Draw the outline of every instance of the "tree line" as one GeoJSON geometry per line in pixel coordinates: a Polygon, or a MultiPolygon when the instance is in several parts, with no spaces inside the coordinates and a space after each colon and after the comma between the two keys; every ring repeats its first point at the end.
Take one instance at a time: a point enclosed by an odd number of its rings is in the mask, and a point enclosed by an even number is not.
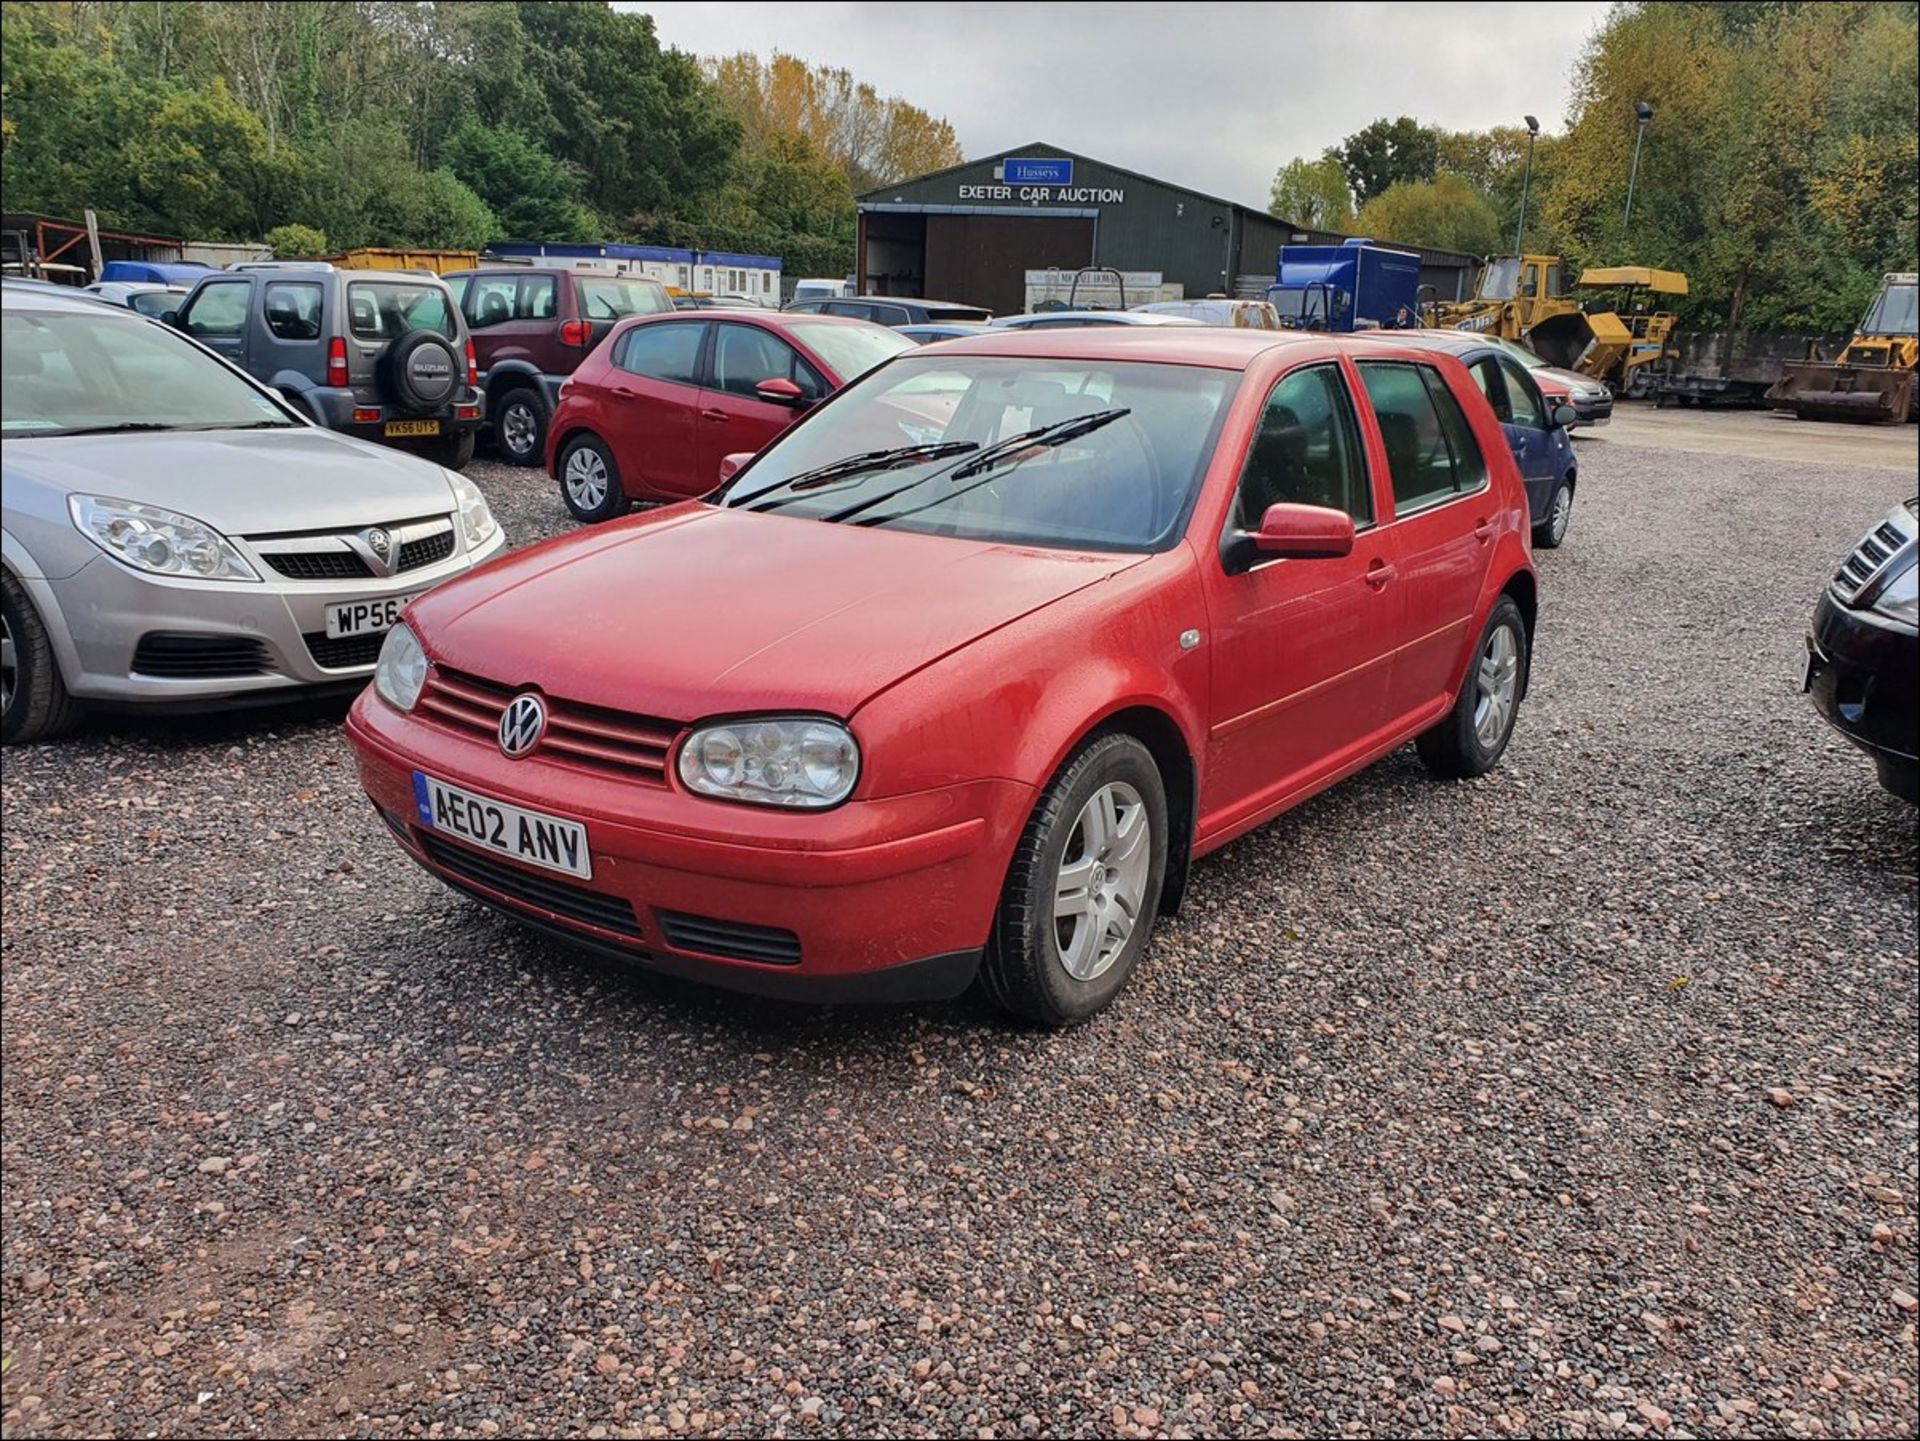
{"type": "MultiPolygon", "coordinates": [[[[1535,149],[1524,239],[1527,250],[1565,255],[1573,265],[1639,264],[1687,272],[1692,293],[1679,307],[1687,324],[1838,332],[1857,325],[1882,272],[1915,269],[1920,219],[1916,108],[1920,85],[1920,40],[1914,3],[1782,3],[1672,3],[1617,6],[1583,48],[1564,133],[1540,136],[1535,149]],[[1652,105],[1629,221],[1624,210],[1640,101],[1652,105]]],[[[1377,120],[1316,157],[1296,157],[1274,177],[1271,213],[1311,226],[1476,253],[1510,252],[1515,245],[1529,136],[1523,125],[1454,133],[1405,116],[1377,120]]]]}
{"type": "Polygon", "coordinates": [[[749,56],[704,62],[660,44],[650,16],[614,11],[601,0],[438,0],[13,0],[0,47],[0,165],[8,207],[72,217],[91,207],[112,227],[209,240],[264,239],[288,255],[375,245],[477,248],[494,239],[645,242],[777,254],[803,273],[841,274],[852,268],[856,192],[961,159],[951,126],[844,73],[781,56],[766,65],[749,56]]]}

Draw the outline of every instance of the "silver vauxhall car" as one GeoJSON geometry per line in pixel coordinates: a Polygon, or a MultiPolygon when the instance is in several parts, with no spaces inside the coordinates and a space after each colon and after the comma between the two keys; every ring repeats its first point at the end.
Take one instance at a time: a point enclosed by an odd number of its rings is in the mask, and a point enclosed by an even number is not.
{"type": "Polygon", "coordinates": [[[480,491],[466,477],[423,459],[324,430],[201,345],[153,319],[47,288],[0,285],[0,735],[8,744],[46,738],[71,725],[89,703],[210,709],[280,698],[301,687],[355,688],[371,675],[385,633],[412,597],[500,552],[506,540],[480,491]]]}

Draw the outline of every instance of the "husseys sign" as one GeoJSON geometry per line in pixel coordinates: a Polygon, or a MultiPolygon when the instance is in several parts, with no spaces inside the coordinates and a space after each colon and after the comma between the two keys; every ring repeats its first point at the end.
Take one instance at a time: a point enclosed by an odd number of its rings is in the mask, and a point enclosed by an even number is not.
{"type": "Polygon", "coordinates": [[[1116,204],[1124,202],[1124,188],[1075,185],[1074,180],[1074,161],[1066,158],[1008,158],[995,167],[995,184],[958,184],[956,197],[961,200],[1116,204]]]}

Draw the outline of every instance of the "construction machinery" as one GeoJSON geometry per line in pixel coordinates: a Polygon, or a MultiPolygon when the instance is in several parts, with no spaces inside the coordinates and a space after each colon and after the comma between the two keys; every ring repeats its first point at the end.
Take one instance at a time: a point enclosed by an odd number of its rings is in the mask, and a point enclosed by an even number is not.
{"type": "Polygon", "coordinates": [[[1523,254],[1488,257],[1481,269],[1475,295],[1467,300],[1429,305],[1427,319],[1432,326],[1475,331],[1524,344],[1552,364],[1573,369],[1593,342],[1594,333],[1577,301],[1567,295],[1562,260],[1558,256],[1523,254]]]}
{"type": "Polygon", "coordinates": [[[1652,365],[1666,358],[1676,319],[1672,311],[1659,308],[1661,296],[1686,296],[1689,282],[1683,273],[1638,266],[1592,267],[1582,272],[1573,292],[1582,298],[1606,295],[1611,304],[1600,310],[1589,300],[1586,318],[1593,340],[1575,368],[1604,382],[1618,395],[1642,395],[1651,391],[1652,365]]]}
{"type": "Polygon", "coordinates": [[[1784,364],[1781,379],[1768,390],[1765,399],[1772,408],[1790,411],[1799,418],[1857,422],[1900,422],[1920,418],[1920,408],[1913,404],[1917,370],[1920,366],[1920,274],[1907,272],[1885,274],[1865,319],[1834,361],[1828,363],[1814,346],[1806,360],[1784,364]]]}

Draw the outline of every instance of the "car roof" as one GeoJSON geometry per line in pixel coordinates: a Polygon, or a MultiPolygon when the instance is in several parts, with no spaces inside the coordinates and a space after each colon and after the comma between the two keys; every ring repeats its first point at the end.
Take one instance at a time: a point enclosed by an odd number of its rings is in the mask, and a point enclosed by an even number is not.
{"type": "Polygon", "coordinates": [[[777,311],[757,306],[700,307],[625,316],[618,324],[623,328],[634,325],[670,321],[713,323],[720,320],[758,325],[774,329],[784,329],[797,325],[807,326],[830,325],[887,329],[860,317],[838,316],[809,312],[777,311]]]}
{"type": "Polygon", "coordinates": [[[104,296],[69,287],[51,285],[22,278],[8,278],[0,282],[0,303],[9,309],[36,310],[97,315],[104,313],[148,324],[145,317],[107,300],[104,296]]]}
{"type": "Polygon", "coordinates": [[[1187,317],[1144,312],[1137,310],[1106,310],[1082,309],[1035,312],[1025,315],[1002,317],[993,323],[1000,328],[1018,328],[1043,322],[1087,320],[1112,325],[1152,327],[1157,326],[1196,326],[1201,324],[1187,317]]]}
{"type": "Polygon", "coordinates": [[[1179,325],[1161,326],[1068,327],[1036,330],[1024,327],[992,327],[977,335],[955,338],[942,344],[941,354],[1101,360],[1121,359],[1242,370],[1253,367],[1262,357],[1277,351],[1296,351],[1299,359],[1311,359],[1372,348],[1352,345],[1353,337],[1323,332],[1179,325]]]}
{"type": "Polygon", "coordinates": [[[1482,350],[1497,350],[1491,339],[1474,332],[1439,329],[1392,329],[1379,328],[1352,332],[1352,339],[1365,342],[1380,341],[1451,354],[1458,356],[1482,350]]]}

